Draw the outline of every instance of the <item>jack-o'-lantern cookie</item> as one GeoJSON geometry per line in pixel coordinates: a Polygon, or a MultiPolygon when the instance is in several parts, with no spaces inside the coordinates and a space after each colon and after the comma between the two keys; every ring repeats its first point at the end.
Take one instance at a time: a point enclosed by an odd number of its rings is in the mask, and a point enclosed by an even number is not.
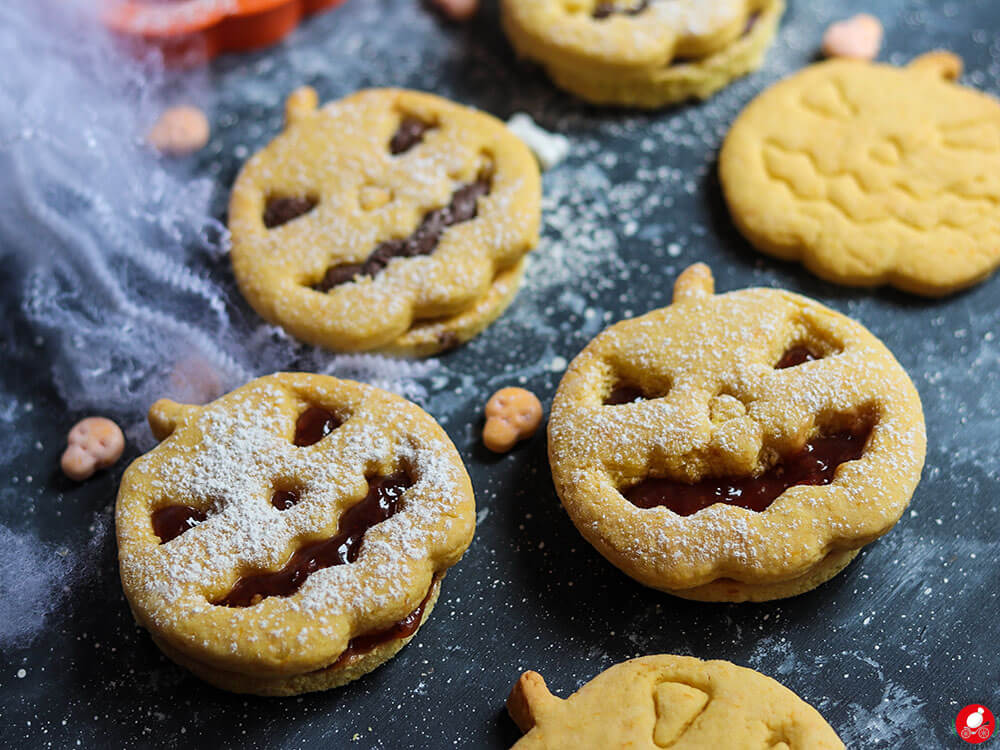
{"type": "Polygon", "coordinates": [[[720,155],[720,178],[735,224],[760,251],[783,259],[800,261],[817,275],[834,282],[859,286],[891,285],[918,294],[938,297],[980,282],[1000,265],[1000,102],[990,96],[954,83],[962,68],[961,59],[941,52],[925,55],[904,68],[840,59],[813,65],[768,89],[750,104],[733,125],[720,155]]]}
{"type": "Polygon", "coordinates": [[[230,206],[233,269],[242,292],[259,314],[305,341],[339,351],[375,350],[424,356],[465,342],[495,320],[512,301],[522,276],[524,256],[537,244],[540,221],[540,174],[529,149],[496,118],[428,94],[392,89],[366,90],[317,110],[316,93],[302,88],[288,99],[285,131],[245,165],[234,186],[230,206]]]}
{"type": "Polygon", "coordinates": [[[134,615],[168,657],[212,684],[237,692],[286,695],[335,687],[360,677],[395,655],[411,638],[434,606],[445,571],[461,558],[474,533],[475,513],[472,487],[456,448],[433,419],[413,403],[373,387],[321,375],[279,374],[258,379],[202,407],[158,401],[148,415],[154,435],[163,442],[133,463],[123,477],[115,512],[122,584],[134,615]]]}
{"type": "Polygon", "coordinates": [[[784,0],[573,0],[502,0],[502,23],[518,55],[541,63],[557,85],[594,104],[656,108],[694,98],[706,98],[733,80],[759,67],[774,36],[784,8],[784,0]]]}
{"type": "Polygon", "coordinates": [[[569,366],[554,400],[549,425],[549,456],[558,495],[578,529],[608,560],[641,583],[685,598],[725,601],[762,601],[795,595],[814,588],[844,568],[863,546],[883,535],[898,521],[919,480],[927,445],[921,403],[910,379],[886,347],[860,324],[803,296],[774,289],[750,289],[714,296],[710,269],[697,263],[677,278],[673,305],[615,325],[596,337],[569,366]]]}
{"type": "Polygon", "coordinates": [[[550,694],[540,674],[526,671],[512,690],[507,704],[510,716],[526,735],[513,746],[519,750],[563,748],[578,750],[603,750],[610,748],[701,750],[843,750],[844,744],[820,714],[792,691],[761,673],[723,661],[706,661],[684,656],[658,655],[634,659],[609,668],[565,700],[550,694]]]}

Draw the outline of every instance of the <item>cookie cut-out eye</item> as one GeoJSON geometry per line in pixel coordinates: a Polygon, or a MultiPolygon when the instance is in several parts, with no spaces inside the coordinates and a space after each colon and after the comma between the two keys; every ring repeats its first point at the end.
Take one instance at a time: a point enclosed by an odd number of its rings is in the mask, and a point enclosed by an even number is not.
{"type": "Polygon", "coordinates": [[[308,213],[314,209],[318,202],[315,198],[308,196],[303,197],[268,197],[263,216],[263,224],[269,229],[280,226],[308,213]]]}
{"type": "Polygon", "coordinates": [[[401,502],[406,490],[415,484],[410,472],[404,469],[387,476],[370,479],[368,492],[364,499],[347,510],[340,519],[337,536],[308,544],[297,550],[280,570],[241,577],[226,596],[213,603],[234,608],[252,606],[271,596],[290,596],[297,592],[311,574],[321,569],[355,562],[359,556],[366,533],[373,527],[389,519],[401,510],[401,502]]]}
{"type": "Polygon", "coordinates": [[[803,345],[797,345],[790,348],[784,353],[782,357],[775,365],[775,369],[784,369],[798,366],[807,362],[814,361],[822,359],[824,355],[816,352],[813,348],[803,345]]]}
{"type": "Polygon", "coordinates": [[[405,153],[423,141],[425,134],[436,127],[414,116],[405,116],[400,123],[389,144],[390,153],[395,156],[405,153]]]}
{"type": "Polygon", "coordinates": [[[639,385],[630,380],[624,379],[616,382],[613,388],[608,392],[603,401],[604,405],[621,405],[650,400],[663,397],[669,392],[670,388],[669,384],[652,390],[639,385]]]}
{"type": "Polygon", "coordinates": [[[296,423],[296,429],[293,441],[295,446],[300,447],[310,446],[318,442],[342,424],[343,420],[335,413],[320,407],[310,407],[299,416],[296,423]]]}
{"type": "Polygon", "coordinates": [[[272,506],[281,511],[287,510],[299,503],[301,499],[299,492],[292,490],[277,490],[272,494],[271,501],[272,506]]]}
{"type": "Polygon", "coordinates": [[[628,384],[618,384],[609,392],[604,401],[604,405],[618,405],[638,402],[639,401],[647,400],[647,397],[642,389],[636,386],[628,384]]]}
{"type": "Polygon", "coordinates": [[[173,505],[161,508],[152,514],[151,519],[154,533],[160,538],[162,544],[169,542],[206,520],[207,514],[200,509],[185,505],[173,505]]]}
{"type": "Polygon", "coordinates": [[[830,485],[840,465],[862,458],[873,425],[873,421],[856,419],[848,425],[831,424],[831,431],[820,434],[805,444],[799,451],[779,458],[777,462],[760,476],[728,477],[709,477],[692,484],[665,478],[648,478],[622,492],[627,500],[638,507],[646,509],[663,506],[682,516],[689,516],[718,503],[733,505],[757,512],[763,512],[789,488],[801,485],[821,486],[830,485]]]}

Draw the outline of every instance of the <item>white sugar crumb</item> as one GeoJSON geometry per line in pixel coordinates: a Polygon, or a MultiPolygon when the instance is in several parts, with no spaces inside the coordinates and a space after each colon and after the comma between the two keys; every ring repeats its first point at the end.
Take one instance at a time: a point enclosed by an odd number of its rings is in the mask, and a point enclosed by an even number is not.
{"type": "Polygon", "coordinates": [[[564,160],[569,154],[571,147],[569,139],[563,135],[551,133],[537,125],[530,115],[522,112],[514,114],[507,122],[508,128],[528,146],[537,158],[543,170],[548,171],[564,160]]]}
{"type": "Polygon", "coordinates": [[[425,574],[429,554],[443,543],[464,496],[452,446],[436,439],[420,438],[413,412],[395,408],[391,425],[385,425],[385,405],[374,412],[363,402],[351,405],[347,421],[313,446],[297,448],[290,441],[295,428],[294,395],[272,381],[253,384],[182,423],[172,438],[136,463],[136,470],[146,476],[155,496],[128,506],[127,521],[143,528],[145,508],[188,504],[208,510],[208,519],[165,545],[149,534],[129,541],[121,559],[160,628],[185,630],[186,620],[213,609],[206,592],[229,587],[236,574],[280,569],[303,540],[315,541],[335,536],[339,516],[367,494],[367,475],[387,475],[405,465],[414,479],[397,514],[367,530],[356,562],[315,571],[293,596],[269,599],[266,604],[233,612],[233,620],[253,623],[250,638],[276,641],[309,639],[311,630],[329,637],[344,637],[344,616],[348,624],[372,617],[372,610],[402,605],[412,593],[408,575],[425,574]],[[275,485],[292,482],[302,497],[294,507],[280,512],[269,503],[275,485]],[[294,632],[283,625],[287,612],[307,613],[311,625],[294,632]]]}

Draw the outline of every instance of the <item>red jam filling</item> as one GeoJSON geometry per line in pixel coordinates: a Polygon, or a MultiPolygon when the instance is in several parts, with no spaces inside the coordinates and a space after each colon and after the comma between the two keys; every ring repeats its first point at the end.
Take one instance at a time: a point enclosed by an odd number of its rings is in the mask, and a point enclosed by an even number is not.
{"type": "Polygon", "coordinates": [[[818,437],[809,442],[799,451],[785,458],[759,477],[721,478],[712,477],[693,484],[658,478],[647,479],[623,492],[625,498],[637,506],[645,509],[664,506],[681,516],[689,516],[717,503],[733,505],[761,513],[789,488],[800,485],[826,486],[832,482],[837,469],[841,464],[861,459],[871,428],[865,426],[854,430],[818,437]]]}
{"type": "Polygon", "coordinates": [[[289,509],[295,505],[301,500],[300,496],[297,492],[288,490],[280,490],[273,493],[271,500],[272,506],[279,510],[283,511],[289,509]]]}
{"type": "Polygon", "coordinates": [[[646,399],[646,396],[642,389],[631,385],[623,384],[615,387],[608,395],[604,401],[605,405],[618,405],[637,402],[646,399]]]}
{"type": "Polygon", "coordinates": [[[413,485],[413,479],[403,470],[389,476],[370,480],[368,494],[363,500],[346,511],[340,521],[337,535],[329,539],[312,543],[298,549],[281,570],[241,577],[234,585],[229,594],[214,604],[232,607],[251,606],[270,596],[289,596],[295,593],[312,573],[325,568],[354,562],[358,558],[366,531],[397,514],[404,491],[413,485]]]}
{"type": "Polygon", "coordinates": [[[797,346],[786,351],[779,362],[775,365],[775,369],[783,369],[797,366],[808,362],[817,360],[823,358],[807,347],[803,346],[797,346]]]}
{"type": "Polygon", "coordinates": [[[151,519],[154,532],[160,539],[162,544],[168,542],[206,520],[206,512],[193,507],[184,505],[175,505],[162,508],[152,514],[151,519]]]}
{"type": "Polygon", "coordinates": [[[348,661],[352,658],[369,652],[381,645],[390,641],[408,638],[414,634],[422,621],[424,612],[434,589],[434,581],[424,598],[415,610],[386,629],[358,636],[350,640],[347,647],[338,659],[334,666],[338,666],[348,661]]]}
{"type": "Polygon", "coordinates": [[[296,423],[296,431],[293,441],[295,446],[302,447],[313,445],[342,424],[340,418],[331,411],[318,407],[311,407],[300,415],[296,423]]]}

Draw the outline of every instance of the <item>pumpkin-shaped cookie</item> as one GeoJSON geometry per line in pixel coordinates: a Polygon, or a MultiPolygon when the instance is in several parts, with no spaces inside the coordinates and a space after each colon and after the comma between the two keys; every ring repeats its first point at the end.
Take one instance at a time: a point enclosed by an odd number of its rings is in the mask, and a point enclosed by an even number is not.
{"type": "Polygon", "coordinates": [[[570,365],[556,393],[549,424],[549,455],[557,492],[578,530],[611,562],[642,583],[684,597],[709,600],[756,601],[786,597],[814,588],[840,571],[864,545],[886,533],[900,517],[919,480],[925,453],[925,431],[920,399],[910,379],[883,344],[859,324],[805,297],[779,290],[751,289],[715,296],[709,269],[698,263],[678,278],[673,305],[614,325],[594,339],[570,365]]]}
{"type": "Polygon", "coordinates": [[[701,0],[572,0],[502,0],[503,27],[518,55],[541,63],[557,85],[594,104],[657,108],[694,97],[705,98],[740,76],[760,66],[784,10],[784,0],[720,0],[712,3],[701,0]]]}
{"type": "Polygon", "coordinates": [[[563,748],[578,750],[605,750],[610,748],[700,750],[842,750],[845,746],[821,715],[790,690],[763,674],[722,661],[703,661],[689,657],[656,654],[618,664],[594,678],[567,699],[556,698],[548,690],[541,676],[534,672],[524,673],[508,699],[508,711],[525,735],[514,747],[520,750],[563,748]]]}
{"type": "Polygon", "coordinates": [[[286,130],[245,165],[234,186],[230,207],[233,268],[242,293],[262,316],[308,342],[341,351],[372,350],[427,354],[459,344],[482,330],[511,302],[523,269],[523,258],[537,243],[540,220],[540,174],[529,149],[497,119],[428,94],[391,89],[364,91],[317,110],[315,92],[305,88],[289,97],[286,130]]]}
{"type": "Polygon", "coordinates": [[[720,155],[720,175],[726,199],[738,229],[761,251],[783,259],[798,260],[824,279],[849,285],[870,286],[888,284],[922,295],[943,295],[980,282],[1000,264],[1000,102],[990,96],[954,83],[962,61],[945,53],[932,53],[903,68],[850,60],[836,60],[813,65],[768,89],[750,104],[733,125],[720,155]]]}
{"type": "Polygon", "coordinates": [[[115,511],[122,585],[136,618],[169,657],[207,681],[233,691],[275,695],[292,694],[338,686],[379,666],[406,644],[434,606],[445,570],[458,561],[471,541],[475,516],[472,488],[457,451],[437,423],[414,404],[373,387],[320,375],[280,374],[259,379],[201,408],[160,401],[150,410],[150,424],[161,445],[131,464],[122,481],[115,511]]]}

